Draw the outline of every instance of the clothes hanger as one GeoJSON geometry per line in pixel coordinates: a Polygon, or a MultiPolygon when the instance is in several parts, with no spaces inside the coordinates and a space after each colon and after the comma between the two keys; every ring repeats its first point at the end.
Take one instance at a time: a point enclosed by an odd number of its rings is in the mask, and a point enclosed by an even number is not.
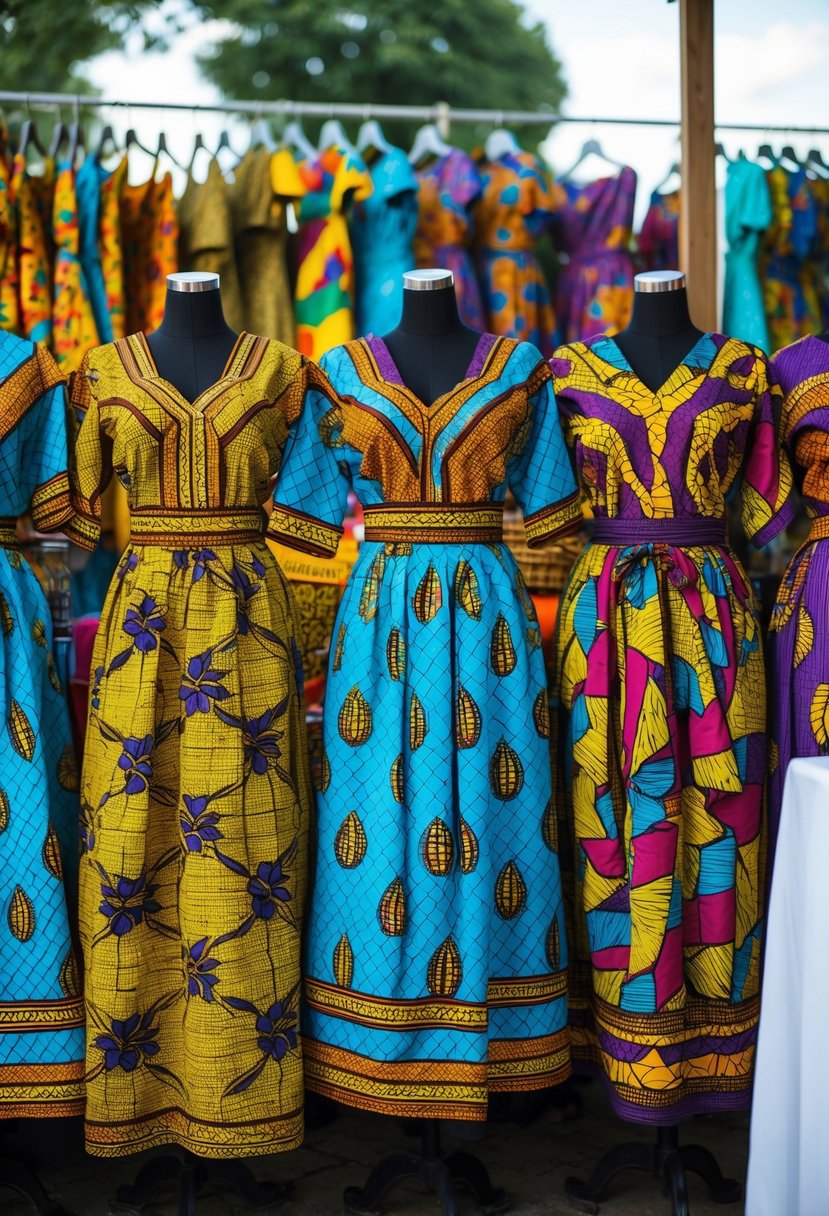
{"type": "Polygon", "coordinates": [[[114,154],[119,151],[115,136],[114,130],[111,124],[106,124],[102,129],[94,154],[96,160],[101,161],[105,154],[107,145],[111,144],[114,154]]]}
{"type": "Polygon", "coordinates": [[[359,129],[356,146],[359,152],[364,153],[372,150],[380,154],[386,154],[390,152],[392,147],[386,138],[379,123],[376,119],[366,118],[359,129]]]}
{"type": "Polygon", "coordinates": [[[135,147],[154,160],[156,159],[156,153],[148,147],[141,143],[134,128],[130,127],[126,132],[125,141],[125,151],[129,151],[130,148],[135,147]]]}
{"type": "Polygon", "coordinates": [[[434,123],[430,123],[423,126],[417,131],[408,158],[411,164],[417,166],[428,159],[443,158],[451,152],[452,148],[443,139],[434,123]]]}
{"type": "Polygon", "coordinates": [[[680,166],[678,162],[674,162],[670,167],[664,177],[653,189],[652,193],[657,194],[665,192],[671,193],[674,191],[665,191],[665,187],[673,176],[680,177],[680,166]]]}
{"type": "Polygon", "coordinates": [[[50,159],[55,160],[62,145],[68,136],[68,132],[61,116],[60,108],[56,106],[55,111],[57,120],[53,132],[51,141],[49,146],[48,155],[50,159]]]}
{"type": "Polygon", "coordinates": [[[277,150],[277,145],[275,141],[268,122],[265,118],[260,115],[254,121],[251,126],[250,141],[250,148],[254,148],[261,147],[272,153],[277,150]]]}
{"type": "Polygon", "coordinates": [[[156,160],[160,159],[163,153],[171,163],[178,169],[183,171],[184,167],[172,154],[169,149],[165,131],[161,130],[159,136],[156,154],[156,160]]]}
{"type": "Polygon", "coordinates": [[[35,120],[32,116],[27,98],[26,103],[26,117],[21,126],[19,140],[18,151],[25,160],[29,146],[33,146],[44,160],[48,159],[48,154],[39,134],[35,120]]]}
{"type": "Polygon", "coordinates": [[[522,150],[514,134],[500,123],[487,137],[484,150],[486,160],[493,163],[498,161],[508,156],[520,154],[522,150]]]}
{"type": "Polygon", "coordinates": [[[803,168],[802,164],[791,145],[786,145],[781,150],[779,157],[779,162],[787,161],[797,169],[803,168]]]}
{"type": "Polygon", "coordinates": [[[808,153],[805,159],[805,164],[816,172],[820,176],[824,178],[829,177],[829,167],[823,159],[821,153],[818,149],[811,149],[808,153]]]}
{"type": "Polygon", "coordinates": [[[777,165],[778,160],[770,144],[767,142],[760,145],[757,150],[756,157],[757,160],[766,159],[773,167],[777,165]]]}
{"type": "Polygon", "coordinates": [[[598,140],[592,137],[585,141],[575,162],[566,172],[561,175],[563,179],[568,179],[581,164],[591,156],[595,156],[620,170],[626,168],[624,164],[607,155],[598,140]]]}
{"type": "Polygon", "coordinates": [[[316,158],[317,152],[306,136],[299,121],[293,118],[286,126],[282,135],[282,143],[300,153],[305,159],[312,160],[316,158]]]}
{"type": "Polygon", "coordinates": [[[349,151],[354,150],[340,121],[334,118],[329,118],[322,126],[320,133],[317,151],[321,153],[332,147],[339,147],[349,151]]]}

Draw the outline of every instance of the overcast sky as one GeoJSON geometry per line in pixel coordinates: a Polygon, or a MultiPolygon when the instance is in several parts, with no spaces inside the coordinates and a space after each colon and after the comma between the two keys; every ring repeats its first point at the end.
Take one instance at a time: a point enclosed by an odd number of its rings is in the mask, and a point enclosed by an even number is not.
{"type": "MultiPolygon", "coordinates": [[[[564,112],[578,116],[677,117],[679,112],[679,4],[655,0],[526,0],[527,11],[547,25],[552,45],[563,64],[569,90],[564,112]]],[[[720,0],[716,5],[716,114],[719,121],[829,126],[829,0],[720,0]]],[[[193,60],[196,50],[211,43],[225,22],[194,23],[168,54],[144,56],[103,55],[90,66],[90,77],[106,96],[203,103],[217,99],[216,91],[201,78],[193,60]]],[[[671,130],[568,124],[559,127],[544,148],[555,170],[563,171],[574,162],[586,137],[596,136],[609,156],[632,164],[640,174],[638,215],[644,210],[650,190],[678,157],[678,134],[671,130]]],[[[219,118],[168,115],[164,123],[178,159],[188,159],[196,129],[201,129],[210,145],[223,124],[219,118]]],[[[158,114],[135,111],[130,117],[140,136],[154,144],[160,123],[158,114]]],[[[817,144],[829,163],[829,136],[773,137],[771,143],[791,142],[800,153],[817,144]]],[[[722,131],[723,143],[733,152],[742,147],[751,155],[764,137],[722,131]]]]}

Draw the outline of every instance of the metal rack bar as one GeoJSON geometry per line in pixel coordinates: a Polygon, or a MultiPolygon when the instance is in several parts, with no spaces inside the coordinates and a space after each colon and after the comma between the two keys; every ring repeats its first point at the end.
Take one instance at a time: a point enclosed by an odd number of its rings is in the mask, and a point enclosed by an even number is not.
{"type": "MultiPolygon", "coordinates": [[[[325,103],[284,100],[272,101],[245,100],[195,104],[102,98],[96,96],[59,93],[31,93],[0,91],[0,104],[18,103],[23,106],[51,106],[178,111],[194,113],[235,113],[250,116],[320,117],[398,119],[458,123],[486,123],[501,125],[605,124],[609,125],[678,128],[681,122],[677,119],[560,114],[555,112],[453,108],[442,102],[429,106],[414,106],[365,103],[325,103]]],[[[793,134],[829,135],[829,127],[773,124],[716,122],[716,129],[724,131],[744,131],[793,134]]]]}

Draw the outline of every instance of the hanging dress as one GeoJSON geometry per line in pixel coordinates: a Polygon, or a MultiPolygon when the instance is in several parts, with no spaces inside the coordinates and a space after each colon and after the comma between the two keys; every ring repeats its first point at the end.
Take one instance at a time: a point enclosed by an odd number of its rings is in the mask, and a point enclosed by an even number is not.
{"type": "Polygon", "coordinates": [[[355,259],[355,281],[356,291],[355,314],[357,336],[388,333],[400,323],[403,304],[403,275],[415,266],[413,243],[418,221],[418,181],[405,153],[396,147],[379,153],[369,166],[373,189],[369,197],[356,203],[351,213],[350,228],[355,259]]]}
{"type": "Polygon", "coordinates": [[[171,176],[168,172],[156,181],[154,173],[146,183],[131,185],[125,179],[120,192],[119,209],[122,242],[124,291],[126,302],[125,333],[150,332],[158,328],[163,317],[167,289],[166,277],[178,270],[178,229],[171,176]]]}
{"type": "Polygon", "coordinates": [[[829,754],[829,606],[826,593],[829,578],[829,343],[811,335],[777,353],[772,364],[773,375],[784,394],[782,433],[786,447],[802,479],[801,494],[812,523],[809,536],[790,562],[780,584],[769,627],[771,689],[770,822],[773,840],[776,836],[787,766],[792,758],[829,754]]]}
{"type": "Polygon", "coordinates": [[[769,351],[769,335],[758,268],[758,251],[765,232],[772,220],[771,200],[765,171],[757,164],[742,157],[728,163],[725,190],[725,232],[728,248],[725,255],[725,275],[723,305],[723,328],[729,335],[758,346],[765,351],[769,351]]]}
{"type": "Polygon", "coordinates": [[[79,367],[85,353],[97,345],[99,341],[89,290],[80,257],[80,238],[79,213],[75,170],[68,162],[57,166],[53,204],[53,231],[55,247],[55,259],[53,275],[52,344],[55,358],[65,375],[79,367]]]}
{"type": "MultiPolygon", "coordinates": [[[[110,229],[114,215],[117,219],[119,207],[118,196],[126,174],[126,157],[122,158],[114,170],[107,170],[96,155],[88,155],[76,175],[76,187],[79,231],[79,253],[87,293],[92,307],[97,332],[101,343],[110,341],[124,333],[114,334],[111,312],[118,310],[118,302],[113,298],[112,267],[110,262],[112,235],[110,229]]],[[[123,315],[123,299],[119,310],[123,315]]]]}
{"type": "Polygon", "coordinates": [[[471,157],[461,149],[452,149],[444,156],[433,160],[416,170],[419,183],[419,215],[414,247],[417,266],[421,268],[444,268],[453,273],[460,315],[463,322],[474,329],[485,330],[486,322],[480,288],[470,251],[472,236],[472,210],[482,194],[483,183],[477,167],[471,157]]]}
{"type": "Polygon", "coordinates": [[[612,334],[624,329],[630,318],[633,299],[633,262],[630,248],[637,177],[632,167],[623,167],[616,176],[600,178],[586,185],[564,180],[567,202],[557,210],[552,222],[552,234],[557,249],[568,258],[559,275],[556,298],[556,311],[559,327],[566,341],[585,340],[604,332],[612,334]]]}
{"type": "Polygon", "coordinates": [[[14,159],[8,131],[4,118],[0,115],[0,331],[18,333],[20,328],[19,288],[18,277],[18,221],[15,194],[14,159]]]}
{"type": "Polygon", "coordinates": [[[351,149],[332,145],[313,159],[300,163],[300,175],[304,190],[299,206],[297,248],[298,259],[295,304],[297,349],[310,358],[317,359],[329,349],[349,340],[354,334],[353,300],[354,280],[353,258],[346,214],[352,203],[368,197],[372,190],[371,179],[361,158],[351,149]]]}
{"type": "Polygon", "coordinates": [[[19,326],[21,334],[34,343],[49,343],[52,331],[52,286],[51,223],[46,224],[47,214],[51,219],[51,196],[54,185],[54,165],[48,160],[41,175],[34,175],[29,172],[24,155],[18,153],[15,157],[13,175],[13,190],[18,216],[18,251],[19,326]]]}
{"type": "Polygon", "coordinates": [[[16,546],[15,526],[18,516],[30,512],[38,530],[57,530],[71,517],[66,446],[66,404],[63,380],[49,353],[12,335],[0,334],[0,569],[0,969],[0,1118],[80,1114],[84,1108],[84,1010],[79,966],[73,950],[63,876],[74,893],[77,861],[78,778],[66,702],[53,661],[51,616],[41,586],[16,546]]]}
{"type": "Polygon", "coordinates": [[[298,1037],[299,957],[305,884],[310,790],[296,629],[291,592],[264,542],[262,505],[302,399],[329,391],[317,369],[278,343],[242,334],[219,380],[190,403],[158,373],[143,334],[92,351],[72,382],[71,396],[83,419],[76,443],[76,540],[89,548],[97,539],[101,492],[114,471],[129,492],[132,534],[105,601],[92,661],[92,688],[81,785],[83,810],[79,908],[88,1024],[86,1146],[94,1156],[117,1156],[173,1141],[207,1158],[255,1155],[294,1148],[302,1139],[302,1069],[298,1037]]]}
{"type": "Polygon", "coordinates": [[[307,1085],[347,1104],[396,1115],[485,1119],[490,1092],[544,1088],[565,1079],[570,1070],[566,1025],[566,947],[551,803],[547,694],[537,618],[514,560],[499,538],[507,482],[522,505],[530,543],[541,545],[582,518],[552,396],[548,369],[533,346],[483,334],[464,380],[428,407],[404,386],[382,339],[359,340],[331,353],[323,362],[340,402],[310,401],[288,444],[269,528],[282,542],[319,556],[335,552],[350,489],[364,506],[365,539],[338,612],[326,689],[313,909],[306,938],[303,1037],[307,1085]]]}
{"type": "Polygon", "coordinates": [[[556,320],[544,274],[535,254],[535,243],[548,226],[557,201],[564,201],[560,187],[553,188],[547,173],[536,156],[522,151],[508,154],[497,161],[481,166],[483,190],[475,215],[476,240],[484,306],[486,311],[488,328],[493,332],[534,343],[548,359],[555,345],[556,320]]]}
{"type": "Polygon", "coordinates": [[[725,500],[732,488],[741,484],[743,524],[754,544],[762,545],[792,517],[791,476],[785,457],[778,464],[775,407],[765,356],[758,349],[717,334],[705,334],[655,394],[640,381],[611,337],[560,347],[552,361],[556,400],[596,522],[593,542],[576,562],[562,600],[557,634],[554,691],[558,719],[556,788],[562,792],[562,868],[572,917],[570,1019],[574,1058],[600,1070],[617,1114],[632,1121],[668,1125],[693,1114],[743,1108],[749,1104],[759,1005],[765,865],[766,688],[757,605],[748,579],[725,541],[725,500]]]}
{"type": "Polygon", "coordinates": [[[234,181],[230,188],[236,264],[242,298],[243,328],[249,332],[276,339],[290,346],[294,346],[295,334],[292,293],[289,280],[286,254],[288,234],[287,213],[289,203],[300,197],[304,191],[294,159],[285,148],[272,153],[266,147],[257,147],[248,151],[234,171],[234,181]]]}
{"type": "Polygon", "coordinates": [[[654,191],[651,195],[650,203],[637,238],[637,249],[642,270],[649,271],[677,269],[679,264],[678,238],[680,205],[680,194],[678,190],[665,193],[654,191]]]}
{"type": "Polygon", "coordinates": [[[226,321],[232,330],[239,331],[244,328],[242,297],[235,252],[230,188],[223,175],[217,158],[210,159],[205,182],[198,183],[189,171],[184,191],[177,205],[179,240],[179,269],[184,271],[217,273],[220,277],[222,310],[226,321]]]}
{"type": "Polygon", "coordinates": [[[768,322],[771,350],[776,351],[811,333],[818,331],[821,325],[820,307],[809,272],[808,262],[817,236],[817,211],[810,181],[804,168],[790,173],[781,165],[777,165],[767,174],[772,206],[772,221],[765,234],[760,261],[765,310],[768,322]]]}

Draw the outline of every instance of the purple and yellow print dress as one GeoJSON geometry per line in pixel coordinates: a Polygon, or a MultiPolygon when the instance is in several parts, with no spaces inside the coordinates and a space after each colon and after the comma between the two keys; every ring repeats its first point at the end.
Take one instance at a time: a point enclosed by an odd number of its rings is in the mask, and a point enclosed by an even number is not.
{"type": "Polygon", "coordinates": [[[36,528],[51,532],[68,524],[71,514],[67,461],[65,384],[50,354],[10,334],[0,333],[0,1126],[5,1118],[81,1114],[84,1101],[84,1009],[79,961],[73,946],[67,903],[75,901],[77,860],[78,776],[66,701],[52,657],[52,624],[47,602],[38,580],[18,549],[15,528],[19,516],[30,512],[36,528]]]}
{"type": "Polygon", "coordinates": [[[536,242],[548,225],[557,200],[564,194],[559,187],[553,188],[546,171],[535,156],[524,151],[482,165],[483,194],[476,210],[476,238],[482,288],[489,329],[493,332],[531,342],[548,358],[555,345],[556,320],[543,272],[535,253],[536,242]]]}
{"type": "Polygon", "coordinates": [[[308,407],[291,439],[277,486],[271,525],[285,543],[322,556],[334,553],[351,488],[363,505],[366,537],[339,609],[326,690],[314,897],[306,943],[303,1042],[308,1086],[347,1104],[396,1115],[485,1119],[490,1092],[540,1089],[559,1082],[570,1073],[566,1004],[567,952],[550,781],[548,700],[537,618],[515,561],[501,541],[501,516],[507,483],[523,508],[529,543],[541,544],[580,521],[576,489],[551,392],[549,369],[534,346],[483,334],[472,364],[458,386],[427,407],[405,387],[382,339],[360,340],[333,351],[323,362],[340,402],[308,407]]]}
{"type": "Polygon", "coordinates": [[[773,693],[771,698],[770,819],[773,842],[776,838],[787,766],[792,758],[829,754],[829,603],[826,596],[829,579],[829,369],[829,342],[811,335],[777,353],[772,364],[772,373],[783,393],[782,438],[801,479],[801,495],[812,522],[809,536],[790,562],[782,580],[772,614],[769,638],[770,668],[773,693]]]}
{"type": "Polygon", "coordinates": [[[687,1115],[748,1106],[759,1006],[766,840],[764,797],[767,751],[765,678],[757,606],[747,577],[725,541],[726,495],[740,486],[743,524],[754,544],[764,544],[792,515],[790,466],[778,457],[775,403],[765,357],[758,349],[717,334],[704,334],[656,394],[638,378],[611,337],[560,347],[552,361],[558,410],[596,521],[593,541],[575,564],[562,600],[557,633],[554,693],[559,715],[557,788],[562,812],[562,867],[572,912],[570,1021],[574,1058],[601,1071],[617,1113],[628,1120],[667,1125],[687,1115]]]}
{"type": "Polygon", "coordinates": [[[114,473],[128,491],[132,535],[106,596],[92,659],[93,676],[81,787],[80,933],[84,950],[87,1039],[86,1147],[95,1156],[118,1156],[173,1142],[207,1158],[255,1155],[296,1148],[303,1136],[303,1082],[298,1026],[300,955],[311,797],[295,608],[289,587],[265,542],[262,510],[292,422],[298,417],[306,394],[330,392],[318,369],[277,341],[241,334],[220,379],[191,402],[160,375],[142,334],[92,350],[72,380],[71,398],[82,420],[76,443],[74,539],[92,548],[100,531],[101,495],[114,473]]]}
{"type": "Polygon", "coordinates": [[[567,202],[557,210],[552,221],[552,233],[557,249],[569,258],[559,276],[556,299],[556,311],[559,327],[565,341],[587,340],[600,333],[613,334],[625,328],[630,317],[633,298],[633,261],[630,248],[637,177],[633,168],[623,167],[617,176],[598,179],[586,185],[564,180],[567,202]]]}
{"type": "Polygon", "coordinates": [[[472,209],[480,197],[483,184],[476,165],[469,155],[460,149],[452,149],[448,154],[417,169],[419,188],[419,215],[414,244],[416,263],[419,268],[444,268],[453,273],[460,315],[465,325],[484,331],[486,324],[480,289],[470,251],[472,236],[472,209]]]}

